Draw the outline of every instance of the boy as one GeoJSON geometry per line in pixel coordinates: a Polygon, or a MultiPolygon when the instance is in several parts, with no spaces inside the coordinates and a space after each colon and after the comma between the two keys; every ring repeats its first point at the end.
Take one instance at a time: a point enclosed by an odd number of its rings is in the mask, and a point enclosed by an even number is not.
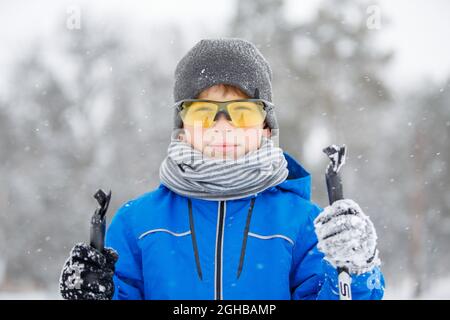
{"type": "Polygon", "coordinates": [[[352,299],[382,299],[385,282],[380,271],[375,229],[371,221],[353,200],[344,199],[322,209],[310,200],[310,175],[298,162],[274,144],[278,129],[272,97],[270,66],[255,46],[245,40],[234,38],[200,40],[178,63],[175,73],[174,100],[174,130],[166,157],[160,167],[161,183],[158,188],[124,204],[114,216],[106,236],[106,248],[102,253],[82,243],[75,246],[62,271],[60,285],[62,296],[67,299],[338,299],[337,267],[347,267],[352,277],[352,299]]]}

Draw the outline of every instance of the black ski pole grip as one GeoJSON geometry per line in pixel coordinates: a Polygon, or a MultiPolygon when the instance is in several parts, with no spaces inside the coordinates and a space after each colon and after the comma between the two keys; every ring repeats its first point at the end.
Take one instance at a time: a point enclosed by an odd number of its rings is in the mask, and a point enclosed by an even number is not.
{"type": "Polygon", "coordinates": [[[330,205],[331,204],[338,200],[344,199],[343,198],[343,189],[342,180],[339,174],[338,174],[334,172],[330,172],[332,173],[326,175],[326,180],[328,195],[330,205]]]}
{"type": "Polygon", "coordinates": [[[107,195],[100,188],[94,195],[94,198],[98,201],[99,207],[95,211],[91,219],[90,230],[90,245],[96,249],[101,252],[104,250],[105,237],[106,227],[106,214],[109,204],[111,197],[111,190],[107,195]]]}

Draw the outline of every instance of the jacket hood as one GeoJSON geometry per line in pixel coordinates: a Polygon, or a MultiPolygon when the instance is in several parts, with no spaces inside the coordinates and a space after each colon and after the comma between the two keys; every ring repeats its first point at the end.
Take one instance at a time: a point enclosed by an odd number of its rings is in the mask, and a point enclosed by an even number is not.
{"type": "Polygon", "coordinates": [[[288,164],[287,166],[289,174],[286,180],[274,187],[284,190],[290,191],[295,193],[307,200],[310,200],[311,196],[311,177],[310,173],[305,170],[300,163],[287,153],[283,152],[288,164]]]}

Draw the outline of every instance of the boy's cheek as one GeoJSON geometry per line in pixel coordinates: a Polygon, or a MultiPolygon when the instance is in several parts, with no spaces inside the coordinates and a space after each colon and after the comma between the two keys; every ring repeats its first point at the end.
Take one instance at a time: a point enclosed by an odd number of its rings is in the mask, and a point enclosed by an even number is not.
{"type": "Polygon", "coordinates": [[[188,142],[192,144],[195,142],[193,141],[199,141],[204,139],[206,129],[203,128],[198,126],[189,126],[185,125],[183,129],[184,133],[183,134],[183,139],[188,142]]]}

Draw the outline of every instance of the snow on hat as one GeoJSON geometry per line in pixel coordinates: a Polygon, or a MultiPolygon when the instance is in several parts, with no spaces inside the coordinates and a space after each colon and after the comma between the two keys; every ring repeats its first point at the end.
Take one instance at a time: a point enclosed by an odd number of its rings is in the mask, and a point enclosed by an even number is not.
{"type": "MultiPolygon", "coordinates": [[[[185,99],[195,99],[204,90],[214,85],[221,84],[226,84],[235,86],[239,88],[251,98],[260,98],[272,102],[272,88],[271,84],[272,76],[272,71],[267,61],[256,47],[251,42],[237,38],[218,38],[216,39],[204,39],[200,41],[186,53],[186,54],[178,63],[175,70],[175,83],[173,93],[175,102],[185,99]]],[[[267,112],[266,121],[267,125],[272,129],[278,129],[278,126],[274,111],[271,107],[267,112]]],[[[175,109],[174,122],[175,128],[182,128],[182,120],[175,109]]]]}

